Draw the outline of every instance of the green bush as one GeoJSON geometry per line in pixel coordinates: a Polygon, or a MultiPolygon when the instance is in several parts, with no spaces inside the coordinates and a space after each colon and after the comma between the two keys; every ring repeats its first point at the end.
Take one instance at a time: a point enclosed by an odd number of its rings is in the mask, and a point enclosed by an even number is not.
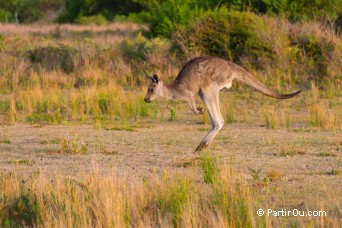
{"type": "Polygon", "coordinates": [[[87,17],[100,14],[104,16],[108,20],[112,20],[115,15],[128,15],[129,13],[138,12],[142,10],[141,4],[137,3],[137,0],[127,0],[123,1],[117,0],[64,0],[66,9],[64,13],[60,15],[57,21],[62,23],[69,22],[74,22],[83,17],[87,17]]]}
{"type": "Polygon", "coordinates": [[[155,38],[151,40],[149,40],[143,36],[140,32],[135,38],[129,39],[124,40],[120,45],[120,49],[121,53],[126,61],[145,61],[149,55],[159,55],[159,56],[167,54],[169,49],[169,42],[163,39],[159,38],[155,38]]]}
{"type": "MultiPolygon", "coordinates": [[[[212,11],[208,11],[197,19],[192,21],[189,26],[183,27],[178,27],[176,32],[173,38],[173,42],[177,50],[186,55],[198,52],[205,55],[210,55],[219,56],[235,62],[241,63],[243,59],[248,59],[250,63],[251,63],[261,56],[271,57],[271,48],[269,43],[263,39],[262,35],[268,32],[268,28],[260,17],[250,12],[244,12],[230,11],[224,8],[212,11]]],[[[256,62],[253,66],[259,66],[256,62]]]]}
{"type": "Polygon", "coordinates": [[[280,0],[261,0],[265,6],[263,12],[268,12],[272,14],[280,15],[284,16],[292,21],[297,21],[305,19],[315,19],[320,18],[324,19],[329,18],[335,18],[342,13],[342,0],[332,0],[326,1],[318,0],[314,1],[310,0],[286,0],[288,1],[280,0]]]}
{"type": "Polygon", "coordinates": [[[4,23],[7,22],[5,23],[9,22],[12,22],[14,19],[13,15],[8,11],[4,9],[0,8],[0,22],[4,23]]]}
{"type": "Polygon", "coordinates": [[[63,6],[63,0],[8,0],[4,1],[0,1],[0,22],[6,22],[6,11],[8,18],[8,22],[15,22],[14,16],[16,12],[19,23],[28,23],[33,22],[39,20],[43,18],[47,11],[56,11],[63,6]]]}
{"type": "Polygon", "coordinates": [[[169,38],[171,37],[176,27],[188,24],[190,20],[195,18],[207,11],[222,8],[244,12],[266,13],[274,15],[284,16],[292,21],[297,21],[305,19],[311,19],[309,20],[320,18],[324,20],[336,18],[342,13],[342,1],[338,0],[324,1],[298,0],[226,0],[222,1],[218,0],[163,0],[135,0],[141,7],[142,12],[135,13],[131,13],[128,18],[133,21],[146,23],[150,24],[152,36],[160,35],[169,38]]]}
{"type": "Polygon", "coordinates": [[[303,70],[301,73],[306,75],[309,80],[314,80],[318,83],[325,79],[329,74],[328,70],[329,66],[332,62],[336,45],[336,44],[327,40],[321,40],[311,34],[307,34],[303,35],[296,36],[291,38],[292,44],[292,49],[294,50],[296,59],[301,68],[297,68],[303,70]]]}
{"type": "Polygon", "coordinates": [[[106,18],[104,16],[100,15],[96,15],[92,16],[84,16],[80,17],[74,21],[78,24],[87,25],[104,25],[108,24],[108,22],[106,18]]]}
{"type": "Polygon", "coordinates": [[[160,35],[164,37],[171,37],[174,30],[177,25],[184,25],[188,23],[191,19],[197,17],[203,11],[196,1],[192,0],[168,0],[170,1],[165,1],[159,4],[149,5],[149,9],[140,13],[137,17],[142,21],[149,23],[150,25],[152,35],[155,36],[160,35]]]}

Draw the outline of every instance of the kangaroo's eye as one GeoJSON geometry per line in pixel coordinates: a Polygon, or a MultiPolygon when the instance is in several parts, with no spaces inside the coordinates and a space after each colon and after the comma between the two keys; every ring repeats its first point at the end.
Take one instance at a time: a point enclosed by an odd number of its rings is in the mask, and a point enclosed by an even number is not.
{"type": "Polygon", "coordinates": [[[149,90],[152,92],[153,92],[153,89],[149,90]]]}

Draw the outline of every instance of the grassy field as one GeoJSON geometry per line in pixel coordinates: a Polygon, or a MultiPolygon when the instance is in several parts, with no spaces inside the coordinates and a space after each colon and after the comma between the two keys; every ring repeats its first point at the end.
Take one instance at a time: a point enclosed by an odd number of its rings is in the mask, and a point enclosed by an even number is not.
{"type": "MultiPolygon", "coordinates": [[[[159,100],[150,104],[143,103],[143,99],[148,83],[145,79],[145,72],[155,72],[168,82],[175,77],[183,63],[170,50],[172,46],[169,41],[157,38],[147,39],[142,35],[147,28],[134,24],[117,23],[106,26],[45,26],[41,29],[34,25],[20,26],[0,25],[0,222],[3,227],[22,226],[45,226],[70,227],[111,226],[240,227],[276,227],[281,226],[338,227],[342,221],[342,177],[342,117],[341,68],[331,61],[324,83],[309,77],[292,77],[293,70],[286,72],[275,69],[251,70],[255,76],[274,90],[282,92],[293,92],[299,87],[305,91],[293,99],[281,101],[266,97],[243,85],[234,83],[232,90],[220,93],[221,107],[226,124],[209,148],[201,154],[193,154],[194,150],[210,126],[208,115],[193,115],[185,102],[159,100]],[[274,210],[326,211],[326,216],[257,216],[257,209],[274,210]]],[[[329,36],[336,44],[341,45],[341,37],[329,36]]],[[[334,55],[340,56],[341,46],[337,46],[334,55]]],[[[314,32],[318,37],[322,34],[315,28],[314,32]]]]}

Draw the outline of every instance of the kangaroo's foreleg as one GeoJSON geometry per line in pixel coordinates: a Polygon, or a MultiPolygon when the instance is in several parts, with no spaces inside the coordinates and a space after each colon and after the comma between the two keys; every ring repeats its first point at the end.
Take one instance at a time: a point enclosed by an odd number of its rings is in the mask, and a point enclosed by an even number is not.
{"type": "Polygon", "coordinates": [[[202,114],[203,112],[202,108],[200,107],[196,107],[196,105],[193,93],[191,92],[190,91],[187,95],[187,100],[191,110],[196,114],[202,114]]]}
{"type": "Polygon", "coordinates": [[[199,94],[207,109],[211,124],[212,127],[202,140],[200,144],[196,149],[195,152],[198,152],[202,150],[208,146],[216,135],[222,128],[224,124],[224,121],[220,111],[219,104],[218,93],[219,92],[213,89],[213,90],[205,92],[200,92],[199,94]]]}

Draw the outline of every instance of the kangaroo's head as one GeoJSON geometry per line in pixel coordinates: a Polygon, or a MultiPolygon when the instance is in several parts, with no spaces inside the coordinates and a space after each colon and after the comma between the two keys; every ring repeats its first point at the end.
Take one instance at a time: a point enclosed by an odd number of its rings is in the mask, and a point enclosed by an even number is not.
{"type": "Polygon", "coordinates": [[[151,82],[148,88],[147,94],[146,95],[144,99],[145,102],[149,103],[153,100],[163,95],[162,86],[163,85],[162,80],[161,82],[156,74],[155,74],[151,77],[147,75],[146,76],[148,77],[151,82]]]}

